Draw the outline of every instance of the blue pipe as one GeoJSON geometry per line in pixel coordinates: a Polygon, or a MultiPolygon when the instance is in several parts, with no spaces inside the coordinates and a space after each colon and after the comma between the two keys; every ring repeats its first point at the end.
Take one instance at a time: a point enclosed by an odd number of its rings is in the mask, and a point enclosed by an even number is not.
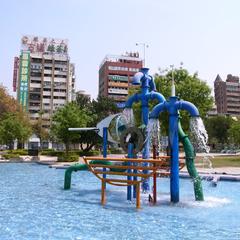
{"type": "Polygon", "coordinates": [[[171,166],[170,183],[171,201],[177,203],[175,202],[179,202],[179,150],[178,127],[178,120],[179,116],[178,114],[178,110],[182,109],[188,111],[192,117],[199,116],[199,112],[195,105],[191,103],[186,101],[178,100],[178,98],[174,96],[175,97],[170,97],[170,99],[166,102],[161,103],[155,106],[150,114],[149,118],[158,118],[160,113],[163,111],[168,111],[169,113],[169,137],[170,141],[171,161],[171,166]]]}
{"type": "Polygon", "coordinates": [[[160,113],[167,110],[167,102],[162,102],[164,103],[161,103],[155,106],[152,110],[149,116],[150,119],[153,118],[157,119],[159,117],[160,113]]]}
{"type": "MultiPolygon", "coordinates": [[[[133,158],[133,151],[134,145],[131,143],[129,143],[128,146],[128,158],[133,158]]],[[[132,185],[128,185],[130,186],[127,186],[127,200],[131,201],[132,199],[132,185]]],[[[127,176],[127,180],[132,180],[132,177],[131,176],[127,176]]],[[[129,167],[132,163],[131,162],[127,162],[127,164],[129,167]]],[[[132,169],[128,169],[128,171],[126,172],[131,173],[132,171],[132,169]]]]}
{"type": "MultiPolygon", "coordinates": [[[[177,101],[175,101],[174,104],[175,105],[174,107],[180,110],[185,110],[189,112],[192,118],[193,117],[197,117],[199,116],[199,112],[195,105],[190,102],[181,100],[177,101]]],[[[158,118],[161,112],[166,111],[171,107],[173,107],[171,103],[169,102],[162,102],[154,107],[151,112],[149,116],[149,118],[158,118]]],[[[172,96],[171,98],[173,98],[172,96]]]]}
{"type": "Polygon", "coordinates": [[[128,98],[127,102],[125,104],[125,108],[132,108],[132,106],[134,102],[138,102],[140,98],[140,95],[142,94],[136,94],[138,93],[135,94],[128,98]]]}
{"type": "MultiPolygon", "coordinates": [[[[103,157],[106,158],[107,156],[107,148],[108,134],[108,129],[109,128],[105,127],[103,129],[103,157]]],[[[106,178],[106,174],[103,174],[103,178],[106,178]]],[[[106,171],[106,168],[103,168],[103,171],[106,171]]],[[[106,188],[106,185],[105,186],[106,188]]]]}
{"type": "Polygon", "coordinates": [[[159,103],[166,101],[165,97],[161,94],[157,92],[150,92],[148,98],[152,100],[156,99],[156,101],[157,99],[159,103]]]}
{"type": "MultiPolygon", "coordinates": [[[[145,126],[147,126],[149,117],[149,108],[148,104],[149,100],[153,100],[154,99],[158,100],[160,103],[165,101],[165,99],[163,95],[159,93],[155,92],[156,90],[155,84],[152,77],[148,74],[149,69],[147,68],[142,68],[140,72],[140,73],[135,74],[134,79],[134,84],[141,84],[141,93],[137,94],[135,94],[128,99],[125,105],[125,108],[132,108],[133,103],[136,102],[141,101],[142,107],[142,121],[145,126]]],[[[142,154],[143,159],[148,159],[150,156],[150,142],[148,137],[145,142],[144,148],[142,154]]],[[[149,179],[145,180],[144,179],[142,186],[144,191],[149,191],[150,187],[149,186],[149,179]]],[[[145,174],[149,171],[145,170],[144,172],[145,174]]],[[[149,165],[146,163],[147,164],[142,164],[145,166],[149,165]]]]}
{"type": "Polygon", "coordinates": [[[197,117],[199,116],[199,112],[196,106],[190,102],[181,100],[179,102],[179,107],[177,108],[182,109],[188,111],[190,113],[191,117],[197,117]]]}

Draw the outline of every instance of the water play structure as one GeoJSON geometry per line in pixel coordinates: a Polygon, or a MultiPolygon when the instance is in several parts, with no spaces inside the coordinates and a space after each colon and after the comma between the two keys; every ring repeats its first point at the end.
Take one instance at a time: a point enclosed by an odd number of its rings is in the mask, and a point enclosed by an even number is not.
{"type": "Polygon", "coordinates": [[[179,141],[183,144],[185,155],[185,163],[190,176],[193,180],[195,200],[200,201],[204,200],[201,181],[194,164],[195,154],[195,150],[188,137],[182,129],[179,117],[179,111],[186,110],[192,118],[191,122],[193,126],[195,139],[202,146],[206,146],[206,142],[207,138],[203,129],[198,127],[199,117],[199,110],[191,103],[183,100],[179,100],[175,95],[175,86],[172,80],[172,86],[171,97],[166,101],[162,94],[157,92],[153,78],[148,73],[148,68],[142,68],[140,72],[133,77],[132,84],[141,86],[141,92],[129,97],[126,103],[123,113],[110,117],[109,115],[108,120],[104,119],[96,128],[84,129],[69,129],[73,131],[92,130],[101,132],[103,139],[103,157],[84,157],[85,164],[77,164],[70,167],[65,171],[64,189],[70,189],[71,185],[71,176],[73,171],[89,170],[97,177],[101,180],[101,202],[104,206],[106,202],[106,183],[119,186],[127,186],[127,199],[131,200],[136,197],[136,207],[140,209],[140,200],[141,184],[143,192],[149,193],[149,201],[156,203],[157,199],[157,177],[170,177],[170,190],[171,202],[175,203],[179,202],[179,170],[185,165],[179,155],[179,141]],[[170,156],[159,156],[159,114],[166,110],[169,114],[169,142],[170,156]],[[127,157],[121,158],[113,158],[107,156],[107,145],[109,140],[116,143],[118,141],[126,152],[127,157]],[[132,107],[134,103],[141,101],[141,107],[142,123],[141,130],[134,125],[132,107]],[[149,115],[149,100],[157,100],[158,104],[154,107],[149,115]],[[109,130],[110,122],[115,118],[116,120],[114,129],[115,135],[109,130]],[[150,179],[153,179],[152,193],[150,190],[150,179]],[[153,148],[153,155],[150,157],[150,149],[153,148]],[[141,158],[138,154],[142,150],[141,158]]]}

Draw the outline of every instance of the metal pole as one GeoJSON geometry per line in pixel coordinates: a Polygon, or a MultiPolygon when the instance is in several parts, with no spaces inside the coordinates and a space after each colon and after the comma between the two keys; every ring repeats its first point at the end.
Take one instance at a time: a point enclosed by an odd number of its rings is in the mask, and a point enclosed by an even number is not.
{"type": "Polygon", "coordinates": [[[172,73],[171,88],[171,95],[173,98],[176,94],[175,89],[174,74],[174,65],[170,65],[170,66],[172,69],[172,73]]]}
{"type": "MultiPolygon", "coordinates": [[[[128,146],[128,158],[133,158],[133,151],[134,145],[131,143],[129,143],[128,146]]],[[[132,199],[132,185],[128,185],[130,186],[127,186],[127,200],[131,201],[132,199]]],[[[127,176],[127,180],[132,180],[132,177],[131,176],[127,176]]],[[[127,172],[130,173],[133,171],[130,169],[129,168],[127,172]]],[[[132,164],[129,162],[127,162],[127,165],[129,166],[132,164]]]]}
{"type": "MultiPolygon", "coordinates": [[[[103,157],[106,158],[107,156],[107,147],[108,133],[108,129],[109,128],[105,127],[103,129],[103,157]]],[[[106,178],[106,174],[103,174],[103,178],[106,178]]],[[[103,171],[106,171],[106,168],[103,168],[103,171]]],[[[104,182],[106,188],[106,183],[104,180],[104,182]]]]}
{"type": "Polygon", "coordinates": [[[143,43],[144,54],[143,67],[145,67],[145,43],[143,43]]]}
{"type": "MultiPolygon", "coordinates": [[[[157,200],[157,176],[156,171],[153,175],[153,203],[156,204],[157,200]]],[[[153,159],[156,159],[157,157],[157,150],[156,145],[153,145],[153,159]]],[[[154,168],[156,165],[157,164],[154,164],[154,168]]]]}
{"type": "Polygon", "coordinates": [[[146,64],[146,57],[145,52],[146,54],[145,50],[146,52],[146,48],[148,48],[149,44],[148,46],[145,42],[143,43],[136,43],[136,46],[141,45],[143,46],[143,67],[147,66],[146,65],[145,62],[146,64]]]}
{"type": "Polygon", "coordinates": [[[170,115],[169,120],[169,129],[170,133],[169,133],[171,157],[171,168],[170,183],[171,201],[175,203],[180,201],[179,200],[179,148],[178,143],[179,145],[178,134],[178,112],[174,105],[177,99],[176,97],[171,97],[170,100],[170,105],[169,111],[170,115]]]}

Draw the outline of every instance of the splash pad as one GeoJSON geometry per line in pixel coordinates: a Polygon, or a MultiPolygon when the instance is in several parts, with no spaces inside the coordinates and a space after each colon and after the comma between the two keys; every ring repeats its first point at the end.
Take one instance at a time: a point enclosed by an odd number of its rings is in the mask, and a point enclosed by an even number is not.
{"type": "MultiPolygon", "coordinates": [[[[157,183],[157,177],[166,176],[170,176],[170,190],[171,202],[175,203],[179,202],[179,169],[183,167],[183,163],[180,160],[178,147],[180,139],[184,147],[186,165],[190,176],[193,180],[195,200],[200,201],[204,201],[201,179],[197,172],[194,164],[195,154],[195,150],[188,137],[183,131],[179,119],[179,110],[187,110],[191,116],[191,127],[196,144],[203,148],[207,148],[207,135],[203,124],[200,119],[198,110],[192,103],[178,99],[175,95],[175,85],[172,81],[172,95],[167,101],[161,94],[156,92],[155,84],[152,77],[148,73],[148,68],[142,68],[140,73],[135,74],[132,84],[141,85],[141,93],[134,94],[127,101],[122,116],[125,120],[126,124],[124,130],[121,134],[125,134],[121,146],[124,143],[125,148],[128,158],[120,158],[116,159],[107,157],[107,145],[109,132],[106,126],[102,128],[103,144],[103,157],[96,157],[84,158],[86,168],[90,170],[94,175],[100,179],[102,183],[101,193],[101,203],[105,205],[105,194],[106,184],[127,186],[127,199],[130,200],[137,198],[135,207],[140,208],[140,184],[143,192],[149,194],[151,201],[156,205],[157,197],[156,185],[157,183]],[[164,111],[169,112],[169,138],[170,156],[164,157],[159,156],[159,142],[160,127],[158,119],[159,114],[164,111]],[[142,133],[144,137],[144,141],[140,141],[139,129],[135,125],[134,117],[132,107],[134,103],[141,101],[142,123],[145,127],[142,133]],[[158,104],[155,106],[150,114],[148,104],[150,100],[157,100],[158,104]],[[150,184],[150,179],[153,179],[153,192],[151,197],[150,184]],[[142,148],[142,158],[138,157],[139,152],[142,148]],[[153,156],[150,156],[150,150],[152,144],[153,156]]],[[[73,171],[83,170],[79,168],[73,171]]],[[[116,131],[118,131],[118,127],[115,127],[116,131]]]]}

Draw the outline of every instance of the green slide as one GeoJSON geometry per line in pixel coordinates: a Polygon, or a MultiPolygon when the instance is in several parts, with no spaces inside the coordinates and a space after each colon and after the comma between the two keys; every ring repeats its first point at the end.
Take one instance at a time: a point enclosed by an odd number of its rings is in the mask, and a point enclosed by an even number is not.
{"type": "Polygon", "coordinates": [[[184,132],[181,126],[181,124],[179,120],[178,126],[178,130],[179,138],[183,145],[185,153],[186,165],[190,176],[192,177],[194,185],[195,200],[199,201],[203,201],[204,199],[202,187],[201,179],[197,172],[194,162],[195,156],[196,156],[195,153],[193,146],[190,141],[188,137],[184,132]]]}

